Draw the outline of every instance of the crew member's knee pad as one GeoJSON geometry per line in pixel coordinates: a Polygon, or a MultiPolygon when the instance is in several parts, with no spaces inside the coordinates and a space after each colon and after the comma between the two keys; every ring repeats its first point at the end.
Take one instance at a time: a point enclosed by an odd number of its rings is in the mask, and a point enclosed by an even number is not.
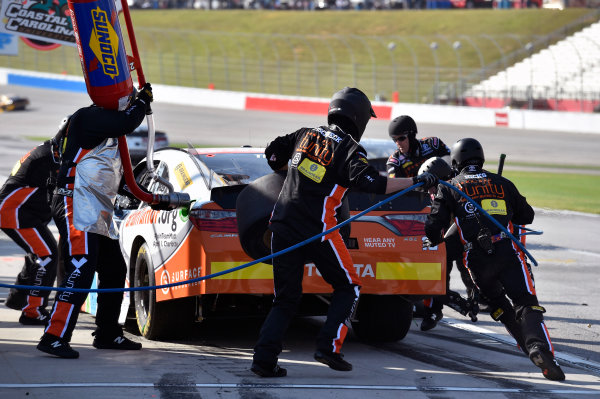
{"type": "Polygon", "coordinates": [[[539,305],[527,305],[525,306],[518,306],[516,309],[516,315],[518,320],[536,319],[543,320],[543,315],[546,311],[546,309],[539,305]]]}
{"type": "Polygon", "coordinates": [[[488,303],[490,308],[490,316],[496,321],[500,321],[504,323],[509,320],[513,320],[516,319],[515,311],[512,305],[509,300],[505,297],[500,297],[498,298],[488,299],[488,303]]]}

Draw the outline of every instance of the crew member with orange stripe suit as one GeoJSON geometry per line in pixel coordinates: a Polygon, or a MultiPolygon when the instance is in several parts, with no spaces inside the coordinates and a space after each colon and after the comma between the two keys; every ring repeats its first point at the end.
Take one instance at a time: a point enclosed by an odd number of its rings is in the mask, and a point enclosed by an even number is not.
{"type": "MultiPolygon", "coordinates": [[[[59,126],[58,133],[51,139],[33,149],[25,155],[15,164],[10,175],[0,190],[0,228],[18,245],[26,252],[24,265],[16,280],[16,285],[43,286],[52,286],[57,275],[58,252],[56,239],[48,227],[51,217],[51,211],[49,203],[49,192],[53,189],[52,182],[56,177],[60,161],[59,146],[66,127],[67,119],[66,117],[59,126]]],[[[50,315],[46,309],[50,290],[18,290],[12,287],[5,303],[10,308],[22,311],[19,322],[26,325],[45,325],[50,315]]]]}
{"type": "MultiPolygon", "coordinates": [[[[60,234],[65,237],[62,249],[65,267],[65,276],[60,287],[89,289],[93,283],[94,273],[98,272],[98,288],[124,288],[126,274],[126,267],[117,238],[117,232],[112,222],[113,206],[122,175],[122,167],[116,138],[131,133],[143,120],[153,99],[151,87],[148,82],[138,94],[132,93],[129,103],[119,110],[111,110],[93,105],[79,109],[71,116],[67,129],[65,143],[52,204],[52,213],[60,234]]],[[[50,320],[36,349],[63,358],[79,358],[79,353],[70,347],[69,341],[76,324],[80,308],[88,293],[60,291],[56,294],[50,320]]],[[[124,337],[122,328],[118,321],[123,296],[122,292],[98,293],[98,305],[95,323],[97,327],[94,333],[93,347],[100,349],[140,350],[141,344],[124,337]]]]}
{"type": "MultiPolygon", "coordinates": [[[[492,318],[503,323],[519,346],[541,370],[547,379],[560,381],[566,378],[554,357],[553,348],[544,320],[545,309],[539,304],[532,276],[523,253],[507,234],[458,193],[444,185],[439,185],[425,227],[426,235],[433,245],[442,242],[445,230],[453,216],[465,251],[463,255],[464,264],[469,271],[476,286],[489,305],[492,318]]],[[[516,232],[516,225],[531,224],[534,218],[534,211],[512,182],[501,176],[483,169],[484,153],[481,144],[473,138],[465,138],[456,142],[451,151],[452,166],[459,174],[451,180],[451,184],[468,196],[499,223],[510,231],[516,232]]]]}
{"type": "MultiPolygon", "coordinates": [[[[333,95],[328,112],[328,125],[314,128],[302,128],[293,133],[278,137],[267,146],[264,154],[273,170],[288,169],[287,175],[270,219],[270,228],[272,232],[272,253],[277,252],[332,228],[337,224],[336,213],[350,187],[363,191],[377,193],[389,193],[401,190],[421,181],[425,187],[433,187],[438,179],[428,172],[413,178],[388,178],[379,175],[378,171],[368,164],[366,152],[358,143],[370,118],[376,116],[366,95],[358,89],[346,87],[333,95]]],[[[326,282],[334,289],[325,323],[317,337],[315,359],[337,371],[350,371],[353,366],[342,358],[341,349],[348,330],[348,320],[357,302],[361,283],[356,273],[351,256],[338,229],[319,239],[273,259],[274,284],[275,296],[273,305],[263,325],[255,348],[251,370],[260,377],[284,377],[288,372],[276,364],[282,349],[284,335],[296,311],[302,295],[302,282],[305,263],[313,261],[326,282]]]]}

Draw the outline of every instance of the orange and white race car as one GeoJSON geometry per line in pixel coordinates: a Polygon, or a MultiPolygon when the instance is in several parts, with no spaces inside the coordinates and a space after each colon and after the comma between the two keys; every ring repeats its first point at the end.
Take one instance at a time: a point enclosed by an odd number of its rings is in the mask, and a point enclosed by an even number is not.
{"type": "MultiPolygon", "coordinates": [[[[153,154],[156,173],[171,183],[176,191],[188,193],[193,201],[189,209],[158,211],[126,196],[119,196],[116,203],[115,220],[119,226],[121,247],[129,270],[129,282],[133,288],[184,282],[243,265],[260,256],[267,253],[266,224],[278,191],[272,180],[285,178],[272,173],[266,161],[263,148],[233,148],[161,149],[153,154]]],[[[426,296],[444,294],[446,289],[445,247],[423,248],[424,223],[429,210],[429,197],[422,193],[411,192],[390,202],[351,223],[351,228],[343,232],[363,285],[352,327],[359,337],[366,340],[388,341],[402,339],[406,334],[412,321],[413,299],[426,296]]],[[[145,338],[154,339],[167,335],[181,324],[211,318],[233,316],[264,315],[271,305],[273,292],[272,265],[265,263],[258,264],[209,279],[156,290],[135,291],[125,297],[130,299],[129,317],[133,317],[133,309],[140,332],[145,338]]],[[[325,315],[331,288],[319,275],[314,264],[306,264],[304,273],[301,315],[325,315]]],[[[350,191],[347,198],[346,213],[354,215],[387,197],[350,191]]],[[[165,193],[166,187],[153,179],[144,161],[133,170],[139,185],[150,191],[165,193]]]]}

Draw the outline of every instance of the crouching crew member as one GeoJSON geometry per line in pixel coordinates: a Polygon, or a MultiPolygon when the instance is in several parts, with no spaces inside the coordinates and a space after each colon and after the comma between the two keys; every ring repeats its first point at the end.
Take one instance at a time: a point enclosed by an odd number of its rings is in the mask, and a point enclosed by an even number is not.
{"type": "MultiPolygon", "coordinates": [[[[50,140],[46,141],[26,154],[15,164],[10,175],[0,190],[0,228],[18,245],[26,252],[24,265],[16,280],[16,285],[45,286],[53,286],[57,273],[58,253],[57,242],[47,225],[51,219],[51,211],[49,201],[60,162],[59,147],[69,119],[65,118],[59,126],[57,134],[50,140]]],[[[50,290],[18,290],[12,287],[5,303],[10,308],[22,311],[19,322],[26,325],[45,325],[50,315],[46,309],[50,290]]]]}

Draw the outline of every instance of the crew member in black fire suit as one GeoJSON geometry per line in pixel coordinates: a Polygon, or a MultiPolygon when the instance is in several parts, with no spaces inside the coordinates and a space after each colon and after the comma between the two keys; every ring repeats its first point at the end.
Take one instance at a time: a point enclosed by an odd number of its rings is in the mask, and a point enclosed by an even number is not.
{"type": "MultiPolygon", "coordinates": [[[[21,158],[15,165],[10,175],[0,190],[0,228],[18,245],[26,252],[24,265],[16,280],[16,285],[45,286],[53,286],[57,273],[58,253],[57,242],[47,225],[51,219],[51,211],[48,199],[50,193],[54,188],[52,183],[56,177],[60,161],[59,146],[69,118],[65,118],[59,126],[58,133],[51,139],[36,147],[21,158]]],[[[23,311],[18,322],[27,325],[45,325],[50,315],[46,309],[50,290],[19,290],[12,288],[4,304],[10,308],[23,311]]]]}
{"type": "MultiPolygon", "coordinates": [[[[455,191],[444,185],[439,185],[425,229],[427,237],[434,245],[442,241],[445,228],[453,216],[465,249],[464,260],[474,282],[489,304],[492,318],[503,323],[524,352],[528,354],[532,362],[542,369],[543,375],[550,380],[564,380],[565,376],[553,355],[553,347],[543,318],[544,308],[539,305],[532,277],[523,254],[511,239],[474,206],[455,191]]],[[[479,142],[471,138],[464,138],[455,143],[451,152],[452,166],[460,172],[450,183],[471,198],[498,222],[512,232],[516,231],[515,225],[530,224],[534,218],[534,211],[512,182],[502,176],[483,170],[484,152],[479,142]]]]}
{"type": "MultiPolygon", "coordinates": [[[[130,100],[122,110],[108,110],[94,105],[77,110],[71,117],[67,130],[52,206],[52,213],[60,234],[66,238],[62,249],[65,266],[65,277],[60,287],[90,289],[96,270],[98,273],[98,288],[124,288],[126,267],[117,238],[117,233],[112,223],[112,217],[114,202],[122,174],[122,167],[117,144],[117,137],[131,133],[143,120],[153,98],[150,84],[146,84],[135,98],[133,92],[130,100]]],[[[69,346],[69,342],[77,320],[80,308],[86,297],[86,293],[59,291],[56,295],[51,317],[37,348],[41,351],[63,358],[77,358],[80,354],[69,346]]],[[[122,292],[109,293],[99,293],[93,346],[99,349],[113,349],[134,350],[141,349],[141,344],[126,338],[118,321],[123,296],[122,292]]]]}
{"type": "MultiPolygon", "coordinates": [[[[328,112],[328,125],[312,128],[302,128],[293,133],[275,138],[264,151],[269,164],[273,170],[286,169],[290,161],[288,172],[270,221],[272,233],[272,252],[278,252],[337,225],[336,214],[349,187],[375,193],[391,193],[408,187],[422,181],[427,188],[437,184],[437,177],[428,173],[412,178],[389,178],[379,175],[378,171],[368,165],[366,152],[358,143],[370,118],[375,116],[369,100],[363,92],[355,88],[346,87],[333,95],[328,112]]],[[[353,366],[344,360],[340,351],[348,330],[348,321],[357,301],[361,284],[353,266],[353,262],[339,231],[335,230],[320,239],[273,259],[275,297],[272,308],[263,325],[255,348],[251,370],[261,377],[284,377],[288,372],[277,365],[278,356],[281,352],[284,335],[301,299],[304,264],[310,260],[314,263],[323,277],[334,289],[326,321],[317,337],[315,359],[337,371],[349,371],[353,366]]]]}
{"type": "Polygon", "coordinates": [[[416,176],[422,164],[428,159],[432,157],[444,157],[450,155],[450,149],[446,146],[442,140],[436,137],[429,137],[421,139],[415,138],[418,132],[415,121],[409,115],[402,115],[392,120],[388,128],[389,135],[396,144],[398,148],[389,158],[387,162],[387,168],[388,176],[393,177],[409,177],[416,176]]]}
{"type": "MultiPolygon", "coordinates": [[[[446,253],[446,273],[447,291],[446,295],[430,297],[423,300],[424,311],[423,320],[419,328],[423,331],[427,331],[435,327],[439,321],[443,318],[443,305],[453,300],[448,293],[452,268],[455,261],[463,283],[467,289],[468,295],[472,296],[475,288],[470,276],[463,264],[462,258],[463,252],[463,244],[461,243],[455,224],[447,232],[444,238],[446,253]]],[[[419,169],[419,173],[429,172],[435,175],[441,180],[447,181],[451,179],[453,175],[452,169],[448,163],[443,159],[439,157],[434,157],[426,160],[419,169]]],[[[433,187],[428,191],[433,201],[437,188],[433,187]]],[[[424,241],[424,249],[432,246],[428,239],[424,241]]]]}

